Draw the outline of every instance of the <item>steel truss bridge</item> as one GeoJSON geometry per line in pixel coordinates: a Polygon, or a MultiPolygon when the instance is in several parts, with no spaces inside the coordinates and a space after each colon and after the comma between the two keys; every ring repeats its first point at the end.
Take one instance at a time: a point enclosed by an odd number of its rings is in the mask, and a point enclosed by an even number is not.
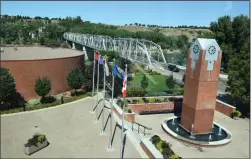
{"type": "Polygon", "coordinates": [[[167,64],[163,54],[163,52],[160,46],[154,42],[142,39],[124,38],[112,38],[108,36],[98,35],[81,34],[77,33],[72,33],[68,32],[63,34],[63,36],[65,40],[80,44],[81,45],[98,50],[114,51],[118,53],[120,57],[126,58],[132,62],[135,63],[141,63],[147,65],[151,67],[156,67],[160,69],[165,69],[162,67],[167,64]]]}

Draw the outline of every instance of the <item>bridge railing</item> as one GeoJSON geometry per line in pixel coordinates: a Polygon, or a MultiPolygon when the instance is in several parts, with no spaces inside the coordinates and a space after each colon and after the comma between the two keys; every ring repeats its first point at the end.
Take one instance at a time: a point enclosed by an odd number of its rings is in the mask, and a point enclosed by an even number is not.
{"type": "Polygon", "coordinates": [[[161,47],[159,45],[147,40],[142,39],[124,38],[112,38],[108,36],[84,34],[72,33],[67,32],[63,34],[64,39],[77,43],[84,45],[88,47],[100,50],[106,50],[119,52],[120,56],[128,58],[134,60],[134,61],[139,60],[139,62],[147,63],[152,66],[152,62],[153,62],[158,65],[158,61],[157,61],[153,59],[153,55],[159,54],[158,55],[158,57],[161,57],[161,61],[165,63],[166,63],[161,47]],[[147,59],[147,61],[144,60],[147,59]],[[140,57],[142,58],[137,58],[140,57]]]}

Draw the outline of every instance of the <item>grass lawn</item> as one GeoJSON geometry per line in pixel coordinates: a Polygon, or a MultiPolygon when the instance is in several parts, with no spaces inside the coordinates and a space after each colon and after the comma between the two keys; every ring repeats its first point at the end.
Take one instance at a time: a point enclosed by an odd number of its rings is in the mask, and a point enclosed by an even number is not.
{"type": "MultiPolygon", "coordinates": [[[[169,90],[170,89],[166,86],[165,82],[166,84],[165,80],[166,82],[166,76],[160,75],[148,75],[152,77],[153,81],[152,82],[149,78],[148,80],[149,84],[147,88],[147,91],[152,92],[160,92],[169,90]]],[[[134,85],[138,85],[140,86],[142,78],[143,78],[143,75],[136,74],[132,81],[129,82],[129,83],[134,85]]],[[[179,88],[179,86],[174,86],[177,88],[179,88]]]]}

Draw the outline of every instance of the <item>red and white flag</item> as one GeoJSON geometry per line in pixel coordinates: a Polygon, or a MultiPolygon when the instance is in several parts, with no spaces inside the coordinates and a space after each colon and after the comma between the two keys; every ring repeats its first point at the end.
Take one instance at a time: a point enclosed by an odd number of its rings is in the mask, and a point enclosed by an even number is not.
{"type": "Polygon", "coordinates": [[[123,84],[122,93],[122,97],[125,98],[126,96],[127,80],[127,75],[124,76],[123,84]]]}

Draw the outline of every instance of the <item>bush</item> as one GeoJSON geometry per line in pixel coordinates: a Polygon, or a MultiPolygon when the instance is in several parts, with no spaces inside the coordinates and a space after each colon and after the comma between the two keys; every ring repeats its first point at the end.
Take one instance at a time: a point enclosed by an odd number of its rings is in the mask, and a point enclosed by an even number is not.
{"type": "Polygon", "coordinates": [[[147,88],[149,83],[147,77],[146,79],[146,75],[144,75],[141,81],[141,86],[144,90],[145,89],[147,88]]]}
{"type": "Polygon", "coordinates": [[[127,92],[127,96],[130,97],[141,97],[145,96],[146,92],[147,93],[145,89],[138,87],[131,87],[133,88],[128,88],[127,92]]]}
{"type": "Polygon", "coordinates": [[[153,135],[155,136],[152,136],[150,140],[151,140],[151,142],[155,145],[161,140],[159,136],[157,135],[153,135]]]}
{"type": "Polygon", "coordinates": [[[236,110],[234,110],[233,114],[232,112],[232,117],[241,117],[242,113],[240,111],[236,110]]]}
{"type": "Polygon", "coordinates": [[[137,104],[141,104],[145,102],[142,100],[144,99],[140,98],[137,100],[137,104]]]}
{"type": "Polygon", "coordinates": [[[154,98],[150,98],[149,101],[149,103],[155,103],[155,99],[154,98]]]}
{"type": "Polygon", "coordinates": [[[84,82],[82,73],[80,71],[78,68],[76,68],[72,70],[68,75],[67,80],[68,84],[71,88],[75,89],[75,94],[76,92],[76,90],[81,88],[84,82]]]}
{"type": "Polygon", "coordinates": [[[170,156],[169,159],[179,159],[180,157],[176,154],[174,154],[170,156]]]}
{"type": "Polygon", "coordinates": [[[27,102],[31,105],[36,105],[40,104],[40,100],[38,99],[31,99],[27,102]]]}
{"type": "Polygon", "coordinates": [[[156,103],[162,103],[163,101],[163,100],[159,98],[160,99],[156,99],[156,103]]]}
{"type": "Polygon", "coordinates": [[[46,77],[41,78],[39,77],[40,78],[36,79],[35,87],[35,91],[37,94],[38,95],[41,97],[41,102],[45,96],[50,92],[51,88],[51,84],[50,80],[46,77]]]}
{"type": "Polygon", "coordinates": [[[172,75],[170,76],[168,76],[166,80],[166,86],[171,89],[173,89],[175,85],[175,82],[172,75]]]}
{"type": "Polygon", "coordinates": [[[25,145],[27,147],[32,145],[36,146],[38,142],[42,143],[43,142],[46,140],[46,136],[43,134],[38,134],[36,135],[32,135],[34,136],[30,139],[28,141],[25,145]]]}
{"type": "MultiPolygon", "coordinates": [[[[164,102],[169,102],[169,100],[170,99],[166,98],[165,97],[164,102]]],[[[170,100],[171,102],[171,99],[170,100]]]]}
{"type": "Polygon", "coordinates": [[[1,67],[0,68],[0,83],[1,81],[0,88],[0,104],[3,104],[5,102],[10,102],[10,99],[9,99],[16,91],[16,87],[14,79],[11,74],[10,74],[8,69],[1,67]]]}
{"type": "Polygon", "coordinates": [[[157,144],[156,146],[158,150],[159,150],[162,154],[163,150],[162,146],[164,142],[163,140],[160,140],[157,144]]]}
{"type": "Polygon", "coordinates": [[[132,110],[130,108],[126,107],[126,113],[132,113],[132,110]]]}
{"type": "Polygon", "coordinates": [[[56,98],[52,97],[54,96],[51,96],[47,97],[41,98],[40,102],[43,103],[52,103],[56,101],[56,98]]]}

